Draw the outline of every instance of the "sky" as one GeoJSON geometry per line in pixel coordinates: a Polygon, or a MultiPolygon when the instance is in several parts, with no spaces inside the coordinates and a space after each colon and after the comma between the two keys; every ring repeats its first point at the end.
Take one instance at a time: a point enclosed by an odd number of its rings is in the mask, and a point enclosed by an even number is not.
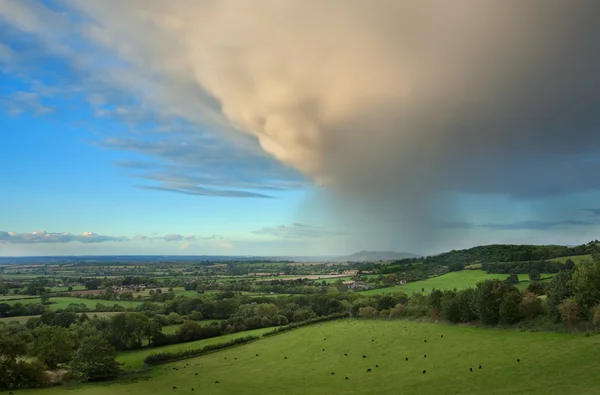
{"type": "Polygon", "coordinates": [[[393,0],[254,1],[70,0],[0,0],[0,256],[129,254],[242,255],[341,255],[363,250],[389,250],[427,254],[491,243],[578,244],[597,239],[600,232],[600,28],[594,17],[600,13],[598,1],[549,2],[545,0],[490,2],[459,0],[454,2],[393,0]]]}

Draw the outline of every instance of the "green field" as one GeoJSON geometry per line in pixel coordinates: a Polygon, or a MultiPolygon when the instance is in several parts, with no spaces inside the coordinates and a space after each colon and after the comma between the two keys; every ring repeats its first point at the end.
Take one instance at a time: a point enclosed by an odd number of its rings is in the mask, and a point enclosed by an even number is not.
{"type": "MultiPolygon", "coordinates": [[[[62,287],[52,287],[50,288],[51,292],[69,292],[69,288],[68,286],[64,286],[62,287]]],[[[84,290],[87,288],[84,286],[73,286],[72,289],[72,291],[79,291],[84,290]]]]}
{"type": "MultiPolygon", "coordinates": [[[[600,365],[597,361],[600,337],[551,333],[538,333],[398,321],[374,321],[344,320],[295,330],[248,344],[199,357],[153,367],[138,380],[78,386],[68,392],[74,395],[94,395],[157,394],[190,392],[193,387],[196,392],[215,394],[281,395],[326,394],[405,394],[436,395],[440,394],[531,395],[598,394],[600,386],[600,365]]],[[[145,350],[121,354],[119,359],[131,365],[138,364],[145,350]]],[[[19,394],[64,394],[66,389],[58,388],[19,391],[19,394]]],[[[184,349],[193,343],[176,346],[184,349]]],[[[225,338],[209,339],[217,342],[225,338]]]]}
{"type": "Polygon", "coordinates": [[[8,317],[4,317],[0,318],[0,323],[4,323],[7,324],[14,321],[21,323],[26,323],[29,318],[36,318],[40,316],[36,315],[33,315],[31,316],[26,316],[8,317]]]}
{"type": "MultiPolygon", "coordinates": [[[[259,336],[268,331],[272,330],[274,328],[263,328],[253,330],[229,334],[207,339],[184,343],[170,345],[123,352],[119,354],[117,358],[119,362],[123,363],[125,367],[138,367],[143,365],[144,358],[151,354],[162,352],[171,352],[202,348],[207,345],[224,342],[241,337],[250,336],[259,336]]],[[[159,370],[162,368],[158,367],[154,368],[159,370]]]]}
{"type": "MultiPolygon", "coordinates": [[[[116,304],[127,308],[130,307],[134,307],[143,301],[130,301],[100,300],[96,300],[72,297],[51,297],[50,302],[49,309],[53,311],[66,308],[70,303],[81,304],[85,304],[90,309],[95,309],[98,303],[108,306],[112,306],[116,304]]],[[[32,298],[21,300],[8,300],[2,302],[13,305],[11,304],[21,303],[25,305],[33,303],[40,303],[40,297],[32,298]]]]}
{"type": "MultiPolygon", "coordinates": [[[[498,279],[503,280],[507,278],[508,274],[489,274],[481,270],[463,270],[463,271],[447,273],[447,274],[425,280],[412,282],[401,286],[397,286],[386,288],[375,289],[362,292],[360,293],[364,295],[372,295],[402,291],[408,294],[419,292],[426,294],[430,293],[434,289],[444,290],[463,289],[475,286],[478,282],[490,279],[498,279]],[[424,287],[425,291],[421,292],[424,287]]],[[[529,279],[528,274],[519,274],[520,283],[516,286],[520,289],[525,289],[529,284],[529,279]]],[[[542,278],[548,278],[553,276],[553,274],[542,274],[542,278]]]]}
{"type": "Polygon", "coordinates": [[[589,254],[588,255],[584,255],[572,256],[549,259],[552,261],[558,262],[565,263],[567,259],[570,259],[577,265],[581,264],[582,261],[592,261],[592,256],[593,255],[589,254]]]}

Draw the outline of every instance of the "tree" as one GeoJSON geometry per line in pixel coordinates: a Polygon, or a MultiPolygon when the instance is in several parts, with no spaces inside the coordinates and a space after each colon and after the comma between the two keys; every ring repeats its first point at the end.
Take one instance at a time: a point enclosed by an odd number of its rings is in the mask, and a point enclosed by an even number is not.
{"type": "Polygon", "coordinates": [[[565,262],[565,268],[566,270],[570,270],[574,269],[576,265],[575,264],[573,260],[569,259],[568,258],[565,262]]]}
{"type": "Polygon", "coordinates": [[[396,304],[396,302],[393,296],[389,295],[384,295],[380,297],[379,297],[377,301],[377,309],[380,310],[384,310],[393,308],[396,304]]]}
{"type": "Polygon", "coordinates": [[[42,325],[36,328],[33,332],[35,339],[32,346],[32,354],[39,360],[45,364],[51,369],[56,369],[60,363],[67,363],[72,358],[73,352],[74,342],[70,333],[66,328],[55,326],[42,325]]]}
{"type": "Polygon", "coordinates": [[[91,381],[115,378],[118,374],[119,370],[119,365],[115,359],[116,355],[115,349],[101,336],[98,335],[88,338],[81,342],[81,346],[77,350],[71,364],[72,371],[87,380],[91,381]]]}
{"type": "Polygon", "coordinates": [[[513,273],[512,273],[506,278],[505,282],[509,284],[517,284],[519,283],[519,279],[517,274],[513,273]]]}
{"type": "Polygon", "coordinates": [[[68,292],[72,292],[73,291],[73,287],[71,286],[68,287],[68,292]]]}
{"type": "Polygon", "coordinates": [[[485,325],[496,325],[500,320],[500,307],[506,293],[516,288],[505,285],[500,280],[494,279],[496,280],[487,280],[477,284],[477,292],[475,298],[474,304],[476,307],[481,323],[485,325]]]}
{"type": "Polygon", "coordinates": [[[600,305],[598,305],[591,310],[592,322],[592,323],[596,329],[596,330],[600,330],[600,305]]]}
{"type": "Polygon", "coordinates": [[[540,272],[536,269],[533,269],[529,274],[529,278],[531,282],[538,282],[541,280],[541,276],[540,272]]]}
{"type": "Polygon", "coordinates": [[[522,297],[520,293],[516,290],[505,294],[500,305],[499,314],[500,322],[504,324],[514,324],[518,322],[521,318],[521,316],[519,308],[522,301],[522,297]]]}
{"type": "Polygon", "coordinates": [[[596,262],[590,262],[581,265],[575,269],[572,278],[572,287],[575,299],[581,307],[587,309],[591,308],[600,302],[600,263],[596,262]]]}
{"type": "Polygon", "coordinates": [[[571,328],[575,325],[581,320],[582,316],[582,312],[580,306],[574,298],[568,298],[562,303],[558,307],[563,321],[567,326],[571,328]]]}
{"type": "Polygon", "coordinates": [[[443,295],[441,303],[441,316],[444,320],[455,323],[460,322],[461,311],[460,310],[460,306],[457,299],[457,294],[452,291],[446,291],[443,295]]]}
{"type": "Polygon", "coordinates": [[[101,284],[101,280],[97,279],[91,279],[84,284],[87,290],[95,290],[99,288],[101,284]]]}
{"type": "Polygon", "coordinates": [[[546,288],[543,283],[539,282],[532,282],[527,286],[527,291],[537,295],[542,295],[546,293],[546,288]]]}
{"type": "Polygon", "coordinates": [[[519,307],[519,311],[522,317],[526,319],[532,319],[544,314],[544,307],[541,299],[537,297],[536,293],[526,292],[523,296],[522,302],[519,307]]]}
{"type": "Polygon", "coordinates": [[[358,312],[358,316],[361,318],[370,318],[368,319],[376,318],[378,314],[377,310],[373,307],[367,306],[369,307],[361,307],[358,312]]]}
{"type": "Polygon", "coordinates": [[[563,271],[554,276],[550,284],[547,292],[548,312],[550,319],[556,322],[561,322],[561,314],[558,306],[563,302],[563,300],[573,295],[571,284],[572,271],[563,271]]]}
{"type": "Polygon", "coordinates": [[[430,317],[434,319],[439,319],[442,308],[442,299],[444,295],[442,291],[438,290],[433,290],[427,297],[427,304],[429,309],[430,317]]]}

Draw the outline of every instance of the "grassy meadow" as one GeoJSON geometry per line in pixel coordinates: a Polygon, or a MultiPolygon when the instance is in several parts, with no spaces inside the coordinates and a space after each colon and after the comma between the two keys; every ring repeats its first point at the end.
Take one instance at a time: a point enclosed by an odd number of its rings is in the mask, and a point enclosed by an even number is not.
{"type": "MultiPolygon", "coordinates": [[[[360,293],[364,295],[372,295],[402,291],[408,294],[419,292],[426,294],[430,293],[434,289],[444,290],[459,289],[457,290],[473,287],[479,282],[490,279],[498,279],[503,280],[507,278],[508,274],[491,274],[481,270],[463,270],[463,271],[447,273],[441,276],[430,278],[426,280],[411,282],[405,285],[369,290],[360,293]],[[425,291],[421,292],[424,287],[425,291]]],[[[517,286],[520,289],[525,289],[530,284],[528,274],[518,274],[520,282],[517,286]]],[[[542,274],[543,279],[551,278],[554,274],[542,274]]]]}
{"type": "MultiPolygon", "coordinates": [[[[598,394],[600,386],[600,365],[597,361],[600,335],[587,337],[581,334],[537,333],[401,321],[344,320],[298,329],[237,347],[199,357],[152,367],[150,371],[118,382],[81,385],[67,391],[71,395],[100,395],[157,394],[190,392],[193,387],[196,392],[213,394],[290,395],[343,393],[351,395],[382,394],[405,394],[436,395],[440,394],[531,395],[598,394]]],[[[147,350],[122,353],[118,358],[128,366],[139,365],[147,350]]],[[[65,394],[65,388],[17,391],[20,395],[56,395],[65,394]]],[[[196,342],[169,347],[189,348],[196,342]]],[[[221,338],[200,341],[221,342],[221,338]]]]}
{"type": "MultiPolygon", "coordinates": [[[[95,309],[98,303],[108,306],[112,306],[116,304],[125,307],[133,307],[144,302],[139,301],[96,300],[72,297],[50,297],[51,304],[48,305],[49,309],[53,311],[66,308],[70,304],[85,304],[90,309],[95,309]]],[[[17,300],[4,300],[2,303],[12,304],[21,303],[25,305],[34,303],[39,304],[41,300],[38,296],[30,298],[17,300]]]]}
{"type": "Polygon", "coordinates": [[[577,265],[581,264],[581,262],[586,261],[592,261],[592,257],[591,253],[586,255],[582,255],[572,256],[562,257],[550,259],[552,261],[563,263],[565,263],[567,259],[570,259],[577,265]]]}

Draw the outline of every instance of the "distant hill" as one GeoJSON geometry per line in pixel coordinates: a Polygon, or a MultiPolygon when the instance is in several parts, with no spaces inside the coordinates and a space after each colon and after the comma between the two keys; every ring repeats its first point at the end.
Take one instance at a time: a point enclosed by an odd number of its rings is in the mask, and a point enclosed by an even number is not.
{"type": "Polygon", "coordinates": [[[356,262],[369,261],[392,260],[398,260],[418,257],[417,255],[409,253],[404,252],[386,251],[361,251],[350,255],[338,257],[333,260],[338,261],[351,261],[356,262]]]}

